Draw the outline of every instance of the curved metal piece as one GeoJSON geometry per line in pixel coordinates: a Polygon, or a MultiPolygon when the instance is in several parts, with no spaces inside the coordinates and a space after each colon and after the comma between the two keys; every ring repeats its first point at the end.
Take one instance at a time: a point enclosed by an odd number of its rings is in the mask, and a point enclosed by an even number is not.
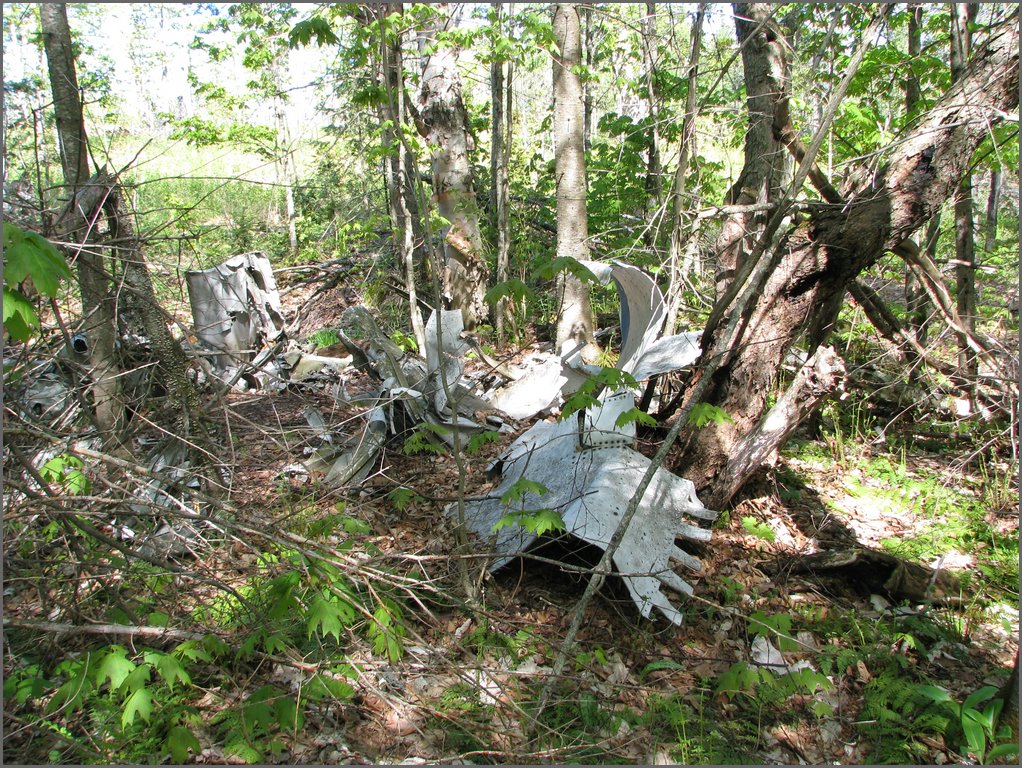
{"type": "MultiPolygon", "coordinates": [[[[506,515],[529,515],[548,508],[559,512],[567,533],[606,550],[627,509],[633,493],[651,462],[631,447],[631,438],[620,427],[614,433],[614,419],[594,409],[582,419],[583,427],[574,419],[557,422],[539,422],[526,432],[490,467],[502,480],[488,497],[464,504],[465,526],[490,547],[494,557],[490,567],[494,571],[531,545],[538,537],[517,524],[494,529],[506,515]],[[524,495],[510,493],[522,477],[534,483],[524,495]]],[[[704,541],[710,538],[710,531],[683,521],[683,516],[709,521],[718,515],[701,504],[692,483],[658,467],[614,555],[614,564],[642,615],[648,617],[655,606],[671,623],[680,624],[682,615],[660,590],[663,585],[683,595],[692,594],[692,586],[673,571],[670,561],[699,574],[702,564],[676,544],[677,538],[704,541]]],[[[622,392],[606,396],[611,416],[621,412],[622,392]]],[[[458,505],[452,503],[445,512],[457,520],[458,505]]]]}

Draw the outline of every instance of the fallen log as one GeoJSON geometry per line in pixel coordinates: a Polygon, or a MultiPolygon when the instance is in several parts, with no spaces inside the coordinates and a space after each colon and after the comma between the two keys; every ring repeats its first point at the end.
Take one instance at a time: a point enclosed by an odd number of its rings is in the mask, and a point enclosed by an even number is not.
{"type": "Polygon", "coordinates": [[[947,570],[933,568],[897,557],[889,553],[864,547],[856,546],[837,550],[827,550],[785,561],[777,569],[795,573],[836,576],[852,586],[873,593],[885,593],[894,600],[915,603],[934,602],[956,604],[962,602],[962,587],[959,578],[947,570]]]}

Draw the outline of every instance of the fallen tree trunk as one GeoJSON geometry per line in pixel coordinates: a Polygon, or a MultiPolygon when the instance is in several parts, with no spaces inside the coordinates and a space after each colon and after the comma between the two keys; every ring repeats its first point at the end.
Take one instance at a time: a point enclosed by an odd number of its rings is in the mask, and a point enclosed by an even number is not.
{"type": "Polygon", "coordinates": [[[721,480],[710,499],[711,508],[731,498],[745,481],[779,446],[783,444],[799,424],[815,411],[819,404],[841,387],[845,372],[844,362],[831,347],[821,347],[803,366],[789,387],[753,429],[737,441],[721,475],[721,480]]]}
{"type": "Polygon", "coordinates": [[[785,561],[779,569],[794,573],[831,574],[840,575],[842,581],[870,593],[885,593],[894,601],[957,603],[962,602],[961,581],[952,573],[943,569],[935,569],[903,559],[882,551],[857,546],[851,548],[825,551],[785,561]]]}
{"type": "MultiPolygon", "coordinates": [[[[1018,14],[992,32],[986,44],[976,52],[966,75],[917,123],[915,130],[891,150],[889,163],[867,176],[847,196],[847,205],[812,204],[807,217],[793,226],[763,258],[770,260],[760,266],[768,275],[756,298],[741,312],[737,335],[721,322],[704,334],[703,362],[716,357],[724,361],[713,375],[706,402],[723,409],[732,421],[686,429],[681,457],[673,465],[674,471],[693,480],[712,506],[721,507],[757,467],[748,462],[737,476],[730,475],[730,460],[740,442],[756,428],[767,408],[767,401],[789,348],[804,337],[811,355],[830,334],[850,283],[887,251],[897,248],[940,209],[969,168],[973,152],[989,132],[990,120],[1018,105],[1018,14]]],[[[782,430],[760,449],[764,455],[778,446],[786,435],[782,430]]],[[[716,317],[727,316],[730,306],[716,308],[716,317]]],[[[699,383],[698,370],[687,386],[691,390],[699,383]]]]}

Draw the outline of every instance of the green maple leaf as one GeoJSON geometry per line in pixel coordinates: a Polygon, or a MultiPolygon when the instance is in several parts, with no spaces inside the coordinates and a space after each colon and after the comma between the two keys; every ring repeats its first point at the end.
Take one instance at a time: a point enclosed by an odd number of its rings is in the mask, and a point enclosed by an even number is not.
{"type": "Polygon", "coordinates": [[[198,641],[194,640],[189,640],[181,643],[172,651],[176,656],[189,659],[191,661],[203,661],[207,662],[212,660],[212,656],[204,649],[200,645],[198,641]]]}
{"type": "Polygon", "coordinates": [[[697,428],[702,428],[711,421],[717,424],[729,423],[733,423],[733,419],[723,409],[708,403],[696,403],[691,409],[688,418],[688,422],[692,424],[697,428]]]}
{"type": "Polygon", "coordinates": [[[133,692],[145,687],[149,682],[151,678],[151,665],[147,664],[141,664],[134,669],[125,679],[119,689],[122,693],[133,692]]]}
{"type": "Polygon", "coordinates": [[[19,292],[4,285],[3,290],[3,306],[2,311],[3,323],[6,330],[15,341],[26,342],[40,326],[38,317],[30,301],[19,292]]]}
{"type": "Polygon", "coordinates": [[[139,714],[147,723],[151,721],[151,716],[153,709],[153,702],[152,695],[147,688],[140,688],[133,693],[125,702],[121,720],[122,729],[130,726],[139,714]]]}
{"type": "Polygon", "coordinates": [[[342,701],[349,700],[355,695],[355,689],[348,683],[324,674],[316,674],[309,682],[304,690],[305,695],[315,700],[331,699],[342,701]]]}
{"type": "Polygon", "coordinates": [[[126,657],[126,652],[124,648],[117,646],[111,646],[110,650],[103,658],[96,671],[96,682],[98,686],[102,686],[104,681],[109,678],[111,691],[118,689],[131,673],[136,670],[136,665],[126,657]]]}
{"type": "Polygon", "coordinates": [[[182,765],[186,763],[190,750],[196,754],[201,751],[201,743],[189,729],[183,726],[175,726],[169,729],[166,745],[171,754],[172,760],[175,764],[182,765]]]}
{"type": "Polygon", "coordinates": [[[72,278],[71,271],[62,255],[50,242],[37,233],[24,231],[6,222],[3,229],[3,237],[5,268],[5,282],[10,285],[17,285],[30,276],[38,292],[50,297],[55,297],[58,291],[60,280],[72,278]]]}
{"type": "Polygon", "coordinates": [[[530,516],[523,516],[522,521],[522,525],[527,531],[540,535],[553,530],[564,530],[565,526],[564,522],[560,514],[554,510],[548,509],[543,509],[530,516]]]}
{"type": "Polygon", "coordinates": [[[335,602],[326,600],[322,598],[315,598],[308,612],[308,636],[311,637],[317,630],[317,625],[322,636],[333,635],[339,643],[341,641],[340,634],[343,627],[341,607],[335,602]]]}
{"type": "Polygon", "coordinates": [[[170,689],[173,689],[175,682],[179,681],[188,686],[191,682],[190,676],[178,659],[171,655],[158,652],[147,652],[144,656],[145,660],[155,667],[170,689]]]}

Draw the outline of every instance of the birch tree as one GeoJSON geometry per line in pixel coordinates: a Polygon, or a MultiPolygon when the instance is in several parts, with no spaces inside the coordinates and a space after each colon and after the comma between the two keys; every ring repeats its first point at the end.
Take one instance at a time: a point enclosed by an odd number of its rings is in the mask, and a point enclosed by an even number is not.
{"type": "MultiPolygon", "coordinates": [[[[554,14],[554,32],[557,48],[553,57],[554,123],[557,214],[557,259],[585,260],[589,256],[586,170],[584,148],[584,115],[583,92],[578,74],[581,58],[580,10],[577,3],[557,4],[554,14]]],[[[598,350],[595,344],[593,319],[588,287],[575,275],[565,270],[558,273],[559,310],[556,333],[556,347],[559,353],[580,345],[583,349],[583,357],[592,357],[598,350]]]]}
{"type": "Polygon", "coordinates": [[[418,102],[425,137],[430,145],[434,196],[438,213],[446,222],[444,229],[444,296],[452,308],[461,310],[466,329],[485,321],[488,311],[484,298],[488,282],[488,269],[485,261],[470,156],[472,145],[460,76],[457,70],[457,49],[446,31],[452,22],[449,4],[436,5],[434,23],[424,36],[424,63],[418,102]]]}

